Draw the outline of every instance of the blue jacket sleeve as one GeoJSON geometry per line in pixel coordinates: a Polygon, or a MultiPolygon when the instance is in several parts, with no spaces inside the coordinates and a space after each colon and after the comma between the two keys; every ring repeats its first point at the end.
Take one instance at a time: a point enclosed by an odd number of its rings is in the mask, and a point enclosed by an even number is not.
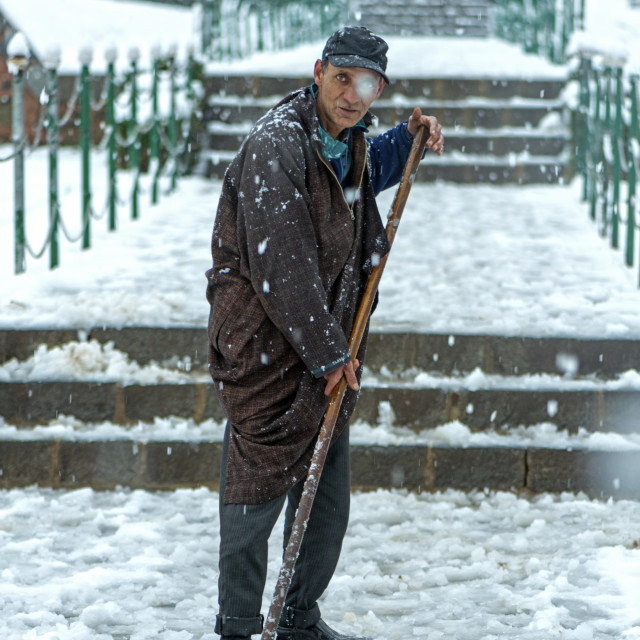
{"type": "Polygon", "coordinates": [[[412,136],[407,132],[407,120],[389,131],[368,140],[369,167],[371,176],[371,182],[376,196],[382,191],[399,183],[401,179],[405,164],[410,152],[413,140],[412,136]]]}

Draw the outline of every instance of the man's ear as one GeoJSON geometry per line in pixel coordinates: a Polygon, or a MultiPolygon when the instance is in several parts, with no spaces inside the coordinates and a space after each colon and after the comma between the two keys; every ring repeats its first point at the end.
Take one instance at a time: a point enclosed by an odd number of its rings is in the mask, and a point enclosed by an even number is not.
{"type": "Polygon", "coordinates": [[[377,99],[380,95],[381,94],[383,89],[386,84],[385,80],[381,76],[378,90],[374,99],[377,99]]]}
{"type": "Polygon", "coordinates": [[[322,65],[321,60],[317,59],[315,63],[314,68],[314,80],[317,86],[321,86],[323,77],[322,65]]]}

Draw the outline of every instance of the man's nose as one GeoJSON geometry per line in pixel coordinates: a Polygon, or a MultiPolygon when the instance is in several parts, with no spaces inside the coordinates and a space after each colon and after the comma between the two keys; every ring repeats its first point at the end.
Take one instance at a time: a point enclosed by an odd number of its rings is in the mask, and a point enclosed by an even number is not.
{"type": "Polygon", "coordinates": [[[354,104],[359,102],[360,98],[355,83],[351,83],[346,89],[343,95],[346,101],[350,104],[354,104]]]}

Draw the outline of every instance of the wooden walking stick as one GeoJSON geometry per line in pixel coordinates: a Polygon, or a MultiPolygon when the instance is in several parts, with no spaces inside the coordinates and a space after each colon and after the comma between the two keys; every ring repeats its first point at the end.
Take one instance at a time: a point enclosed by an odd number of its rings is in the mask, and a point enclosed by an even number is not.
{"type": "MultiPolygon", "coordinates": [[[[290,585],[315,496],[347,384],[344,375],[333,390],[316,443],[309,470],[297,510],[272,601],[260,640],[275,640],[278,625],[290,585]]],[[[386,232],[390,245],[392,245],[429,133],[428,127],[421,125],[417,132],[396,193],[386,227],[386,232]]],[[[388,255],[388,252],[373,269],[368,279],[367,286],[356,316],[349,341],[349,346],[352,359],[356,356],[363,336],[388,255]]]]}

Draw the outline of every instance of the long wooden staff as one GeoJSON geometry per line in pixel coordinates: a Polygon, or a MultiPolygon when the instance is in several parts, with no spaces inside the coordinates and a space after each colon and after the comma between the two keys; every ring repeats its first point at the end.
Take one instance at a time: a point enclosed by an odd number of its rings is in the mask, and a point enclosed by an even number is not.
{"type": "MultiPolygon", "coordinates": [[[[297,510],[272,601],[260,640],[275,640],[277,628],[291,582],[294,570],[327,454],[347,385],[344,375],[333,390],[316,443],[309,470],[297,510]]],[[[421,125],[416,134],[394,199],[386,228],[386,232],[390,245],[392,245],[429,133],[427,126],[421,125]]],[[[349,346],[352,359],[356,356],[366,327],[388,255],[388,252],[373,269],[369,277],[364,295],[359,307],[349,341],[349,346]]]]}

